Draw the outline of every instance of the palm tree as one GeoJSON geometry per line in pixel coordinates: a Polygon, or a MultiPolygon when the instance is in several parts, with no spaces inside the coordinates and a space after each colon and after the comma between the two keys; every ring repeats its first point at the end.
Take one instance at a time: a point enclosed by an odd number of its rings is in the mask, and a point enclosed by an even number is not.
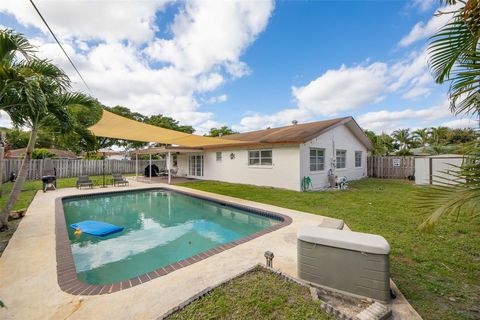
{"type": "Polygon", "coordinates": [[[480,109],[479,101],[480,79],[480,58],[478,50],[478,45],[480,38],[480,15],[479,0],[473,0],[461,1],[453,0],[446,0],[446,4],[456,4],[457,2],[463,4],[453,14],[453,18],[431,38],[431,42],[428,49],[429,55],[429,63],[436,82],[441,84],[448,80],[450,83],[449,93],[451,110],[456,114],[469,114],[478,116],[480,109]]]}
{"type": "Polygon", "coordinates": [[[446,127],[440,127],[442,126],[438,127],[434,127],[430,128],[431,139],[432,143],[437,145],[442,144],[444,144],[448,137],[448,134],[450,129],[446,127]]]}
{"type": "Polygon", "coordinates": [[[422,147],[426,147],[430,140],[430,133],[428,129],[426,128],[422,128],[424,129],[418,129],[413,132],[413,134],[416,140],[422,147]]]}
{"type": "MultiPolygon", "coordinates": [[[[80,93],[69,93],[70,81],[67,75],[60,69],[46,60],[40,60],[30,56],[27,60],[17,62],[13,54],[10,54],[10,64],[2,60],[2,64],[4,68],[0,69],[0,87],[2,91],[2,96],[0,102],[0,109],[8,113],[15,126],[31,128],[30,137],[18,176],[7,202],[0,216],[0,230],[8,227],[8,217],[19,196],[27,175],[33,150],[39,129],[42,127],[54,124],[64,132],[72,130],[72,120],[66,108],[76,105],[82,105],[89,106],[95,103],[94,99],[80,93]]],[[[0,31],[0,38],[9,37],[9,31],[0,31]]],[[[0,48],[0,52],[8,51],[4,48],[0,48]]],[[[10,33],[16,37],[19,35],[10,33]]],[[[0,44],[5,43],[0,40],[0,44]]]]}
{"type": "Polygon", "coordinates": [[[393,132],[392,135],[396,141],[400,144],[400,148],[403,149],[407,149],[411,146],[412,140],[412,136],[410,132],[410,129],[398,129],[393,132]]]}
{"type": "MultiPolygon", "coordinates": [[[[449,94],[451,111],[457,115],[461,114],[479,117],[480,111],[480,57],[478,44],[480,39],[480,4],[478,0],[459,1],[455,0],[446,0],[446,4],[461,4],[453,13],[452,19],[433,36],[429,45],[429,62],[432,73],[437,83],[450,82],[449,94]]],[[[419,228],[424,229],[432,229],[442,216],[468,214],[475,217],[480,211],[480,139],[477,135],[477,139],[468,145],[465,150],[463,164],[456,169],[448,172],[455,177],[446,180],[435,178],[444,184],[425,189],[420,195],[419,204],[429,209],[433,212],[419,228]]],[[[437,143],[441,135],[437,135],[437,143]]]]}

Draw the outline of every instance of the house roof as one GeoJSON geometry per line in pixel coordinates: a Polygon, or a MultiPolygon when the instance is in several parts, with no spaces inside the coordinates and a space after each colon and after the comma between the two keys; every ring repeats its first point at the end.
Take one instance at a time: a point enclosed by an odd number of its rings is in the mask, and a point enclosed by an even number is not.
{"type": "MultiPolygon", "coordinates": [[[[374,148],[370,140],[352,117],[343,117],[334,119],[298,124],[294,124],[287,126],[254,131],[224,136],[221,138],[225,140],[244,141],[250,141],[242,145],[280,144],[295,144],[304,143],[340,125],[344,125],[370,150],[374,148]]],[[[220,146],[208,146],[207,148],[214,148],[220,146]]]]}
{"type": "MultiPolygon", "coordinates": [[[[57,158],[72,159],[77,159],[78,157],[73,152],[64,150],[56,149],[51,149],[41,148],[39,149],[44,149],[48,151],[49,153],[54,154],[57,158]]],[[[5,158],[21,158],[25,155],[26,149],[27,148],[18,148],[20,149],[16,149],[10,150],[6,153],[5,158]]]]}
{"type": "Polygon", "coordinates": [[[335,125],[350,119],[352,117],[346,117],[342,118],[339,118],[328,120],[312,122],[308,123],[298,124],[275,128],[254,131],[224,136],[223,139],[234,140],[251,141],[263,143],[294,143],[305,142],[320,134],[325,130],[335,125]]]}

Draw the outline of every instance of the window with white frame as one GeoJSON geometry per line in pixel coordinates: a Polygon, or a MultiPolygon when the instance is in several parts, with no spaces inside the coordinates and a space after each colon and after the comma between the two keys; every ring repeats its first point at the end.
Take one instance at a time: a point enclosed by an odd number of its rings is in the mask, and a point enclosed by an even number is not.
{"type": "Polygon", "coordinates": [[[358,167],[362,167],[362,151],[355,151],[355,167],[360,168],[358,167]]]}
{"type": "Polygon", "coordinates": [[[261,165],[272,165],[272,151],[271,149],[269,150],[252,150],[248,152],[249,164],[250,166],[261,165]]]}
{"type": "Polygon", "coordinates": [[[336,150],[336,167],[337,169],[341,169],[346,168],[346,150],[336,150]]]}
{"type": "Polygon", "coordinates": [[[216,161],[221,161],[222,159],[222,152],[216,152],[216,161]]]}
{"type": "Polygon", "coordinates": [[[325,158],[325,149],[317,148],[310,148],[310,171],[320,171],[324,170],[325,158]]]}

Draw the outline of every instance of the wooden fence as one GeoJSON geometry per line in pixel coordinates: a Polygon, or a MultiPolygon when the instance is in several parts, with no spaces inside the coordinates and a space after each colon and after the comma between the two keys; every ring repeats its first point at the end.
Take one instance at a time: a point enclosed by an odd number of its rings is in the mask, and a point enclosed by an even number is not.
{"type": "Polygon", "coordinates": [[[414,176],[415,172],[415,162],[413,156],[406,157],[388,156],[383,157],[368,157],[367,160],[368,176],[370,177],[390,179],[406,179],[410,176],[414,176]]]}
{"type": "MultiPolygon", "coordinates": [[[[53,165],[56,170],[56,174],[58,178],[77,177],[80,175],[88,175],[92,176],[97,175],[102,175],[103,171],[107,175],[114,173],[120,173],[124,174],[131,173],[135,173],[136,167],[135,160],[85,160],[53,159],[53,165]]],[[[1,161],[3,162],[2,182],[8,181],[13,171],[17,175],[23,160],[11,159],[1,161]]],[[[33,180],[40,179],[43,174],[44,160],[31,160],[27,180],[33,180]]],[[[138,169],[139,175],[143,174],[145,167],[149,164],[149,160],[138,160],[138,169]]],[[[152,160],[152,164],[158,165],[160,171],[166,167],[166,160],[152,160]]]]}

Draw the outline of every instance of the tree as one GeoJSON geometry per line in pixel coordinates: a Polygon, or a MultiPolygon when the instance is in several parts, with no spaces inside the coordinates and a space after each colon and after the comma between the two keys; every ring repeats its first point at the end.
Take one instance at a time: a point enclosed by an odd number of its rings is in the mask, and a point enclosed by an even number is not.
{"type": "Polygon", "coordinates": [[[50,153],[47,149],[35,149],[32,153],[32,159],[37,159],[54,158],[55,156],[55,154],[50,153]]]}
{"type": "Polygon", "coordinates": [[[401,149],[407,149],[411,146],[412,140],[412,136],[410,132],[410,129],[397,129],[399,130],[395,130],[392,134],[393,138],[399,143],[401,149]]]}
{"type": "Polygon", "coordinates": [[[14,128],[12,129],[7,129],[6,132],[6,141],[8,145],[9,149],[14,149],[25,148],[28,144],[29,137],[29,133],[24,131],[19,128],[14,128]]]}
{"type": "Polygon", "coordinates": [[[373,155],[380,156],[388,155],[394,151],[394,142],[392,137],[387,134],[382,132],[382,134],[378,135],[377,135],[372,131],[368,130],[364,130],[364,131],[371,141],[374,147],[374,149],[372,152],[373,155]]]}
{"type": "Polygon", "coordinates": [[[191,126],[184,125],[180,125],[178,121],[170,117],[167,117],[160,114],[156,115],[153,115],[145,119],[145,123],[164,128],[183,132],[191,134],[194,133],[195,129],[191,126]]]}
{"type": "Polygon", "coordinates": [[[68,107],[74,105],[83,105],[88,106],[93,104],[95,100],[83,94],[70,92],[70,81],[67,75],[60,69],[46,60],[40,60],[32,56],[22,61],[16,61],[14,52],[7,55],[1,55],[9,48],[18,48],[14,46],[8,46],[7,38],[12,37],[14,41],[19,41],[25,45],[26,39],[6,30],[0,30],[0,59],[2,68],[0,70],[0,87],[2,94],[0,102],[0,109],[6,112],[10,117],[14,125],[28,127],[31,131],[24,158],[16,180],[6,204],[0,216],[0,230],[8,227],[8,217],[19,196],[27,175],[38,132],[46,123],[55,123],[62,132],[68,132],[72,127],[71,117],[67,111],[68,107]],[[10,60],[5,58],[10,56],[10,60]]]}
{"type": "Polygon", "coordinates": [[[414,137],[417,142],[423,147],[426,147],[428,144],[430,140],[430,133],[428,129],[424,128],[422,129],[418,129],[413,132],[414,137]]]}
{"type": "Polygon", "coordinates": [[[473,129],[469,128],[470,129],[454,129],[449,131],[447,139],[447,143],[450,144],[458,144],[467,143],[475,140],[476,138],[476,133],[473,129]]]}
{"type": "Polygon", "coordinates": [[[432,144],[437,144],[437,145],[441,144],[445,144],[447,141],[448,134],[449,132],[449,128],[440,126],[440,127],[435,128],[435,127],[430,128],[431,140],[432,144]]]}
{"type": "Polygon", "coordinates": [[[211,128],[207,136],[214,137],[219,137],[234,134],[239,133],[237,132],[236,132],[232,129],[226,126],[223,126],[219,128],[211,128]]]}
{"type": "MultiPolygon", "coordinates": [[[[480,8],[478,0],[469,0],[465,1],[447,0],[447,4],[460,4],[447,24],[440,29],[432,38],[428,48],[430,69],[437,83],[450,82],[449,90],[450,108],[455,115],[469,115],[478,117],[480,112],[480,57],[479,53],[480,27],[480,8]]],[[[456,169],[448,171],[454,178],[440,181],[444,183],[425,190],[419,195],[419,205],[431,210],[432,214],[419,226],[423,230],[431,230],[442,216],[466,214],[473,216],[477,216],[480,209],[480,140],[478,137],[465,147],[463,164],[456,169]]]]}
{"type": "MultiPolygon", "coordinates": [[[[450,0],[446,0],[446,4],[462,4],[453,14],[453,18],[432,37],[428,48],[429,58],[429,62],[435,81],[440,84],[446,82],[450,82],[449,94],[451,111],[456,114],[469,114],[478,116],[480,109],[479,98],[480,100],[480,58],[478,50],[478,46],[480,38],[480,13],[478,0],[468,0],[464,1],[450,0]]],[[[439,14],[447,14],[445,13],[439,12],[439,14]]]]}

